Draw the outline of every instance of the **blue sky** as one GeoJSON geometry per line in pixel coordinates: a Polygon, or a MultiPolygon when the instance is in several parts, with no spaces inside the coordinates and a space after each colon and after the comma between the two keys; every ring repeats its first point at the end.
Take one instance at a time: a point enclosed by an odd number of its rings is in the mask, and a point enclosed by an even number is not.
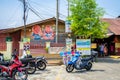
{"type": "MultiPolygon", "coordinates": [[[[0,0],[0,29],[8,28],[13,27],[17,27],[23,25],[23,4],[18,0],[0,0]]],[[[34,14],[34,13],[29,10],[28,15],[27,23],[30,23],[42,20],[48,18],[55,17],[56,15],[56,0],[28,0],[33,9],[35,9],[36,10],[38,15],[39,15],[39,17],[34,14]]],[[[105,8],[103,9],[107,12],[106,13],[104,16],[104,18],[116,18],[119,14],[120,16],[120,8],[119,6],[120,0],[96,0],[97,3],[99,7],[105,8]]],[[[61,19],[65,19],[67,16],[67,0],[60,0],[59,10],[60,16],[61,19]]]]}

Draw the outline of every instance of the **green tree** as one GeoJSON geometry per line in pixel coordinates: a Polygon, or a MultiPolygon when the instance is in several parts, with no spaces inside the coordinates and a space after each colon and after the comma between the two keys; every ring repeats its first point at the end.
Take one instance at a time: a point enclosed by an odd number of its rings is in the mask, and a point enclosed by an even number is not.
{"type": "Polygon", "coordinates": [[[95,0],[68,0],[70,5],[70,16],[68,16],[68,20],[71,20],[71,29],[73,33],[77,36],[85,36],[87,38],[91,36],[92,36],[93,40],[95,38],[101,38],[105,37],[105,35],[107,32],[107,27],[108,29],[107,25],[108,27],[107,23],[101,21],[101,18],[105,12],[103,9],[103,8],[98,7],[98,5],[97,5],[95,0]]]}

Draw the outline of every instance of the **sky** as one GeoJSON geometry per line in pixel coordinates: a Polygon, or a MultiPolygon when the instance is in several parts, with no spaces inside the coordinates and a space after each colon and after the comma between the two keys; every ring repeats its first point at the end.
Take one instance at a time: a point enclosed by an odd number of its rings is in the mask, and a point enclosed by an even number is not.
{"type": "MultiPolygon", "coordinates": [[[[13,28],[21,26],[24,24],[23,21],[23,5],[21,1],[19,0],[0,0],[0,29],[11,28],[11,27],[13,28]]],[[[56,17],[56,0],[27,0],[33,11],[34,9],[35,13],[30,10],[28,10],[28,13],[27,24],[46,19],[54,17],[56,17]]],[[[104,16],[102,17],[105,18],[115,18],[120,15],[120,8],[119,6],[120,0],[96,0],[96,2],[98,5],[98,7],[102,7],[105,11],[106,12],[104,16]]],[[[67,5],[67,0],[59,0],[59,18],[65,20],[67,16],[68,12],[67,5]]]]}

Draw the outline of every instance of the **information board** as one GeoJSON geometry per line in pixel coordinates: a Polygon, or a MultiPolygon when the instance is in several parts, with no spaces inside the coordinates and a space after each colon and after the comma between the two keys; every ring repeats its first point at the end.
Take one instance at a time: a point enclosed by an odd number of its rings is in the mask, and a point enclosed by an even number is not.
{"type": "Polygon", "coordinates": [[[84,55],[90,55],[91,53],[91,40],[89,39],[77,39],[76,42],[76,47],[77,51],[81,52],[83,56],[84,55]]]}

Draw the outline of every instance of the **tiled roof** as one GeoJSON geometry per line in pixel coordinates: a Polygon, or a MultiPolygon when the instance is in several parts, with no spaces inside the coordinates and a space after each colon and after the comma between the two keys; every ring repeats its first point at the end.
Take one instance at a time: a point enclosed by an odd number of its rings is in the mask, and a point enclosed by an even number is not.
{"type": "Polygon", "coordinates": [[[120,18],[110,19],[112,18],[103,18],[102,21],[104,21],[108,23],[109,23],[109,28],[108,26],[109,31],[115,34],[116,35],[120,35],[120,18]]]}
{"type": "Polygon", "coordinates": [[[6,29],[1,29],[0,32],[1,33],[11,32],[11,30],[14,31],[14,28],[10,28],[6,29]]]}

